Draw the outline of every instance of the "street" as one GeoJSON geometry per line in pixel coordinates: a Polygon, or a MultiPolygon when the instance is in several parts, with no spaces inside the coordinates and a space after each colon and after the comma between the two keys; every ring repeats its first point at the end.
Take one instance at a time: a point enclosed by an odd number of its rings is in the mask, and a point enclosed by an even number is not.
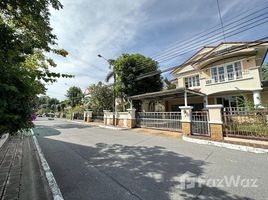
{"type": "Polygon", "coordinates": [[[120,131],[88,126],[58,119],[50,120],[39,118],[35,123],[36,127],[34,131],[42,150],[63,195],[66,200],[84,199],[101,200],[124,200],[133,199],[153,200],[202,199],[268,199],[267,185],[268,181],[268,154],[258,154],[236,151],[218,147],[194,144],[173,138],[139,133],[129,130],[120,131]],[[230,183],[233,178],[236,182],[230,183]]]}

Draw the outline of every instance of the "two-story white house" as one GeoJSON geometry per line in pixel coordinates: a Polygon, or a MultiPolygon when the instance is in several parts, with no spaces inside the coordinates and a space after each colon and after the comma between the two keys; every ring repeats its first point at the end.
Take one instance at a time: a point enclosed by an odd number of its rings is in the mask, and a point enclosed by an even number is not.
{"type": "Polygon", "coordinates": [[[172,90],[163,91],[138,95],[129,98],[134,101],[139,99],[140,103],[139,111],[154,111],[159,112],[164,111],[169,112],[174,111],[178,111],[180,106],[188,105],[193,106],[195,110],[202,110],[206,104],[221,104],[225,107],[241,107],[245,106],[245,101],[251,101],[255,106],[268,105],[268,89],[262,75],[262,66],[267,53],[268,46],[268,42],[226,42],[215,46],[208,46],[204,47],[196,53],[184,63],[176,68],[171,74],[177,79],[177,88],[172,90]]]}

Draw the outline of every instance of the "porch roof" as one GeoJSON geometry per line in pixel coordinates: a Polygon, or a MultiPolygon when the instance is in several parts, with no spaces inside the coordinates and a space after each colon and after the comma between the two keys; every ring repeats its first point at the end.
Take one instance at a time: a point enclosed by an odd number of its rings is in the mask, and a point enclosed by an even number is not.
{"type": "Polygon", "coordinates": [[[185,93],[187,97],[200,96],[206,96],[205,94],[197,91],[188,89],[184,87],[180,87],[182,88],[179,88],[167,90],[156,92],[146,93],[138,95],[130,96],[129,99],[132,100],[139,100],[148,99],[157,98],[161,99],[173,97],[180,98],[185,98],[185,93]]]}

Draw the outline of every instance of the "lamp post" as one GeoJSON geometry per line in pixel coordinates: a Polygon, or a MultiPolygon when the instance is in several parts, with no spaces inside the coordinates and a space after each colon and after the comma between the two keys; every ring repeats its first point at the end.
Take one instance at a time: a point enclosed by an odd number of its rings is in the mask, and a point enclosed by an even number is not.
{"type": "Polygon", "coordinates": [[[114,69],[114,65],[112,68],[112,64],[111,61],[110,61],[101,55],[99,53],[97,56],[105,60],[109,65],[109,69],[112,69],[113,73],[114,82],[113,91],[113,125],[116,125],[115,120],[115,111],[116,113],[115,106],[116,108],[115,103],[115,90],[116,78],[116,74],[114,69]]]}

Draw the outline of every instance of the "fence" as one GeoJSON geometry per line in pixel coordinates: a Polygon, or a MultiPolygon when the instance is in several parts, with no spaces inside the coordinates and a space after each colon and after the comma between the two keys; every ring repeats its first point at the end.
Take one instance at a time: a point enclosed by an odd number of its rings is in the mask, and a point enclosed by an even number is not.
{"type": "Polygon", "coordinates": [[[102,112],[93,112],[92,115],[92,119],[95,121],[103,121],[104,117],[104,113],[102,112]]]}
{"type": "Polygon", "coordinates": [[[224,130],[224,134],[225,136],[234,137],[239,137],[251,139],[255,139],[268,140],[268,110],[255,110],[251,111],[244,108],[228,109],[225,108],[223,111],[224,130]]]}
{"type": "Polygon", "coordinates": [[[208,120],[209,122],[208,116],[208,112],[206,111],[194,111],[196,112],[192,112],[192,134],[195,135],[210,136],[210,132],[209,125],[208,120]]]}
{"type": "Polygon", "coordinates": [[[138,112],[136,118],[137,116],[137,126],[140,127],[144,127],[160,129],[171,130],[177,131],[181,131],[182,127],[181,122],[181,113],[179,112],[138,112]]]}

